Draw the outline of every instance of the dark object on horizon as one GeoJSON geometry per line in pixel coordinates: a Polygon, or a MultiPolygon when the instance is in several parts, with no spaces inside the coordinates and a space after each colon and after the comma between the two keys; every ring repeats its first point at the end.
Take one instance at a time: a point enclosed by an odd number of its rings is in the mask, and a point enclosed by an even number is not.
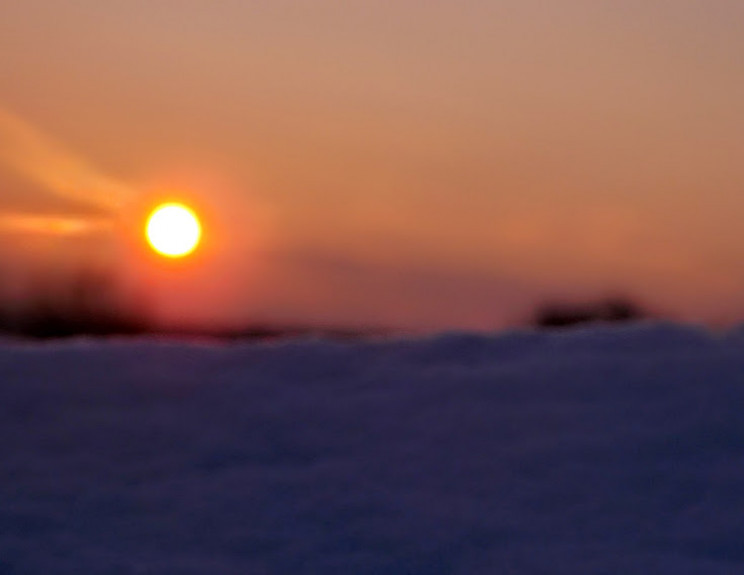
{"type": "Polygon", "coordinates": [[[590,323],[616,323],[636,321],[649,317],[641,307],[626,299],[614,298],[583,305],[578,304],[550,303],[538,308],[532,323],[537,327],[544,328],[558,328],[567,327],[590,323]]]}
{"type": "Polygon", "coordinates": [[[53,278],[38,276],[31,280],[28,286],[28,293],[24,300],[11,303],[6,301],[0,302],[0,333],[12,336],[41,339],[67,337],[79,335],[120,335],[144,333],[150,328],[149,314],[142,300],[135,305],[123,297],[117,287],[113,276],[97,270],[85,270],[70,278],[53,278]]]}
{"type": "Polygon", "coordinates": [[[312,337],[329,340],[354,340],[386,334],[387,330],[343,328],[325,326],[252,324],[238,327],[195,326],[157,326],[145,292],[126,295],[118,284],[115,275],[104,270],[88,269],[77,271],[67,277],[51,277],[45,274],[36,274],[25,284],[26,294],[22,299],[0,298],[0,335],[32,339],[54,339],[78,336],[158,335],[173,338],[205,338],[228,341],[239,340],[272,340],[296,337],[312,337]]]}

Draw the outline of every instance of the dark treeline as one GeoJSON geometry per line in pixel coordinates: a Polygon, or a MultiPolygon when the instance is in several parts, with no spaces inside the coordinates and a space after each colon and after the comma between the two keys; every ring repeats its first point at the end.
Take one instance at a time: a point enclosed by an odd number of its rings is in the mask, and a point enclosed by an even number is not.
{"type": "MultiPolygon", "coordinates": [[[[54,338],[78,335],[103,335],[144,333],[151,329],[150,313],[144,299],[133,301],[124,297],[112,276],[106,273],[88,270],[69,277],[49,277],[39,274],[25,280],[14,297],[4,296],[0,302],[0,332],[8,335],[32,338],[54,338]]],[[[19,279],[12,278],[17,284],[19,279]]]]}
{"type": "Polygon", "coordinates": [[[626,298],[610,298],[582,304],[552,302],[540,306],[536,311],[532,319],[531,324],[536,327],[549,329],[554,328],[562,328],[594,323],[617,323],[637,321],[651,317],[649,313],[639,305],[626,298]]]}
{"type": "Polygon", "coordinates": [[[52,277],[42,273],[21,282],[15,274],[5,278],[4,287],[12,284],[16,287],[14,295],[8,295],[11,290],[5,289],[0,299],[0,335],[30,339],[52,339],[79,336],[107,336],[148,334],[172,337],[197,338],[203,337],[222,340],[267,340],[291,337],[314,336],[328,339],[349,340],[385,334],[384,330],[325,327],[301,325],[277,325],[258,323],[237,327],[219,327],[188,324],[164,326],[157,322],[145,293],[124,295],[113,274],[93,270],[52,277]]]}
{"type": "MultiPolygon", "coordinates": [[[[325,338],[348,340],[371,336],[389,335],[389,330],[258,324],[237,327],[221,328],[197,326],[162,327],[157,324],[145,293],[125,296],[113,274],[92,270],[87,270],[72,275],[52,278],[39,275],[24,282],[21,289],[12,297],[7,289],[0,298],[0,334],[25,338],[44,339],[86,335],[95,336],[151,334],[191,337],[205,336],[224,340],[253,339],[272,339],[311,335],[325,338]]],[[[527,323],[532,326],[543,329],[565,328],[584,324],[629,322],[652,317],[645,309],[628,298],[616,297],[581,304],[573,303],[550,302],[538,307],[527,323]]],[[[18,278],[8,277],[3,285],[7,288],[11,280],[18,283],[18,278]]]]}

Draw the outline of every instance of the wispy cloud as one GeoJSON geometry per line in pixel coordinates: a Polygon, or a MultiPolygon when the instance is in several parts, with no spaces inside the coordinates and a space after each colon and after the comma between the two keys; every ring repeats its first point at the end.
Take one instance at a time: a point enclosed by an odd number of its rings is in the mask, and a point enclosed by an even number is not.
{"type": "MultiPolygon", "coordinates": [[[[7,110],[0,108],[0,163],[27,179],[46,191],[61,198],[89,205],[107,212],[115,212],[136,194],[133,188],[122,181],[104,174],[83,157],[28,122],[7,110]]],[[[16,218],[1,218],[18,224],[24,220],[16,218]]],[[[58,228],[65,230],[75,228],[65,224],[58,228]]],[[[50,221],[56,219],[60,221],[70,218],[46,218],[50,221]]],[[[46,229],[54,229],[52,227],[41,226],[46,229]]],[[[32,218],[25,223],[31,222],[32,218]]]]}
{"type": "Polygon", "coordinates": [[[83,235],[111,229],[112,225],[111,220],[104,217],[83,217],[27,214],[23,213],[1,213],[0,218],[0,229],[9,233],[28,233],[69,236],[83,235]]]}

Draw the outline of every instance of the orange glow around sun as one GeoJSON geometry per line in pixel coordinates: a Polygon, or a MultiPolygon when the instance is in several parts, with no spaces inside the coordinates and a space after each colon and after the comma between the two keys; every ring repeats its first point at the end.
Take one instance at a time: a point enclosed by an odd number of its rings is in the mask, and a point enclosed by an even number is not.
{"type": "Polygon", "coordinates": [[[180,258],[190,254],[199,246],[202,230],[199,219],[192,209],[183,204],[177,203],[166,203],[158,206],[152,211],[147,220],[145,232],[148,243],[154,251],[163,256],[170,258],[180,258]]]}

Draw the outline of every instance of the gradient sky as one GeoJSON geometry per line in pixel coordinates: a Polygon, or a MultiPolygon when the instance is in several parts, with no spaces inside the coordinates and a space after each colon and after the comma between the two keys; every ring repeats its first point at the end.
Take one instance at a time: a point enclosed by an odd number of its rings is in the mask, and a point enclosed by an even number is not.
{"type": "Polygon", "coordinates": [[[490,328],[520,322],[544,298],[627,294],[676,317],[727,323],[744,317],[744,251],[740,221],[744,205],[744,3],[737,0],[376,1],[86,0],[28,0],[0,6],[0,230],[5,260],[71,267],[92,259],[113,266],[134,289],[146,286],[164,319],[243,321],[254,319],[435,329],[446,327],[490,328]],[[153,197],[180,195],[197,203],[207,215],[204,252],[187,265],[169,269],[143,255],[139,214],[153,197]]]}

